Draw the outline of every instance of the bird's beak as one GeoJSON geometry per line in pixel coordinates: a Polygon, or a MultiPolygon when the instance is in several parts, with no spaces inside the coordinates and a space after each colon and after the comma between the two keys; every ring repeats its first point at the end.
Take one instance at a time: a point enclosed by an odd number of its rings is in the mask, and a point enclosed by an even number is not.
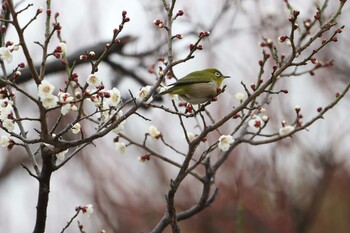
{"type": "Polygon", "coordinates": [[[231,76],[223,76],[224,79],[229,78],[231,78],[231,76]]]}

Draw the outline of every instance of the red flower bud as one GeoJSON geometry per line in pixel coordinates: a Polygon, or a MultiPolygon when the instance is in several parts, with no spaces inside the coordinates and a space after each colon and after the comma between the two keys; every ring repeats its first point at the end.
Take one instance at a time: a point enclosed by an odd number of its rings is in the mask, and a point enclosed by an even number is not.
{"type": "Polygon", "coordinates": [[[320,13],[321,12],[317,11],[314,16],[315,19],[318,20],[320,19],[320,13]]]}
{"type": "Polygon", "coordinates": [[[256,89],[256,86],[253,82],[250,86],[253,91],[257,90],[256,89]]]}
{"type": "Polygon", "coordinates": [[[71,76],[72,81],[78,81],[78,74],[77,73],[73,73],[71,76]]]}
{"type": "Polygon", "coordinates": [[[203,46],[201,45],[197,45],[196,49],[201,50],[203,49],[203,46]]]}
{"type": "Polygon", "coordinates": [[[339,28],[334,32],[338,33],[342,33],[342,29],[340,28],[339,28]]]}
{"type": "Polygon", "coordinates": [[[122,13],[122,17],[125,18],[127,14],[127,11],[123,10],[122,13]]]}
{"type": "Polygon", "coordinates": [[[25,64],[22,62],[23,63],[19,63],[18,66],[20,68],[25,68],[25,64]]]}
{"type": "Polygon", "coordinates": [[[236,119],[240,117],[240,114],[238,113],[236,114],[231,118],[236,119]]]}
{"type": "Polygon", "coordinates": [[[177,34],[174,36],[178,39],[182,39],[183,37],[183,35],[181,34],[177,34]]]}
{"type": "Polygon", "coordinates": [[[183,16],[184,15],[184,11],[183,10],[179,10],[176,15],[177,16],[183,16]]]}
{"type": "Polygon", "coordinates": [[[294,9],[293,14],[296,19],[297,17],[300,13],[300,11],[295,10],[294,9]]]}

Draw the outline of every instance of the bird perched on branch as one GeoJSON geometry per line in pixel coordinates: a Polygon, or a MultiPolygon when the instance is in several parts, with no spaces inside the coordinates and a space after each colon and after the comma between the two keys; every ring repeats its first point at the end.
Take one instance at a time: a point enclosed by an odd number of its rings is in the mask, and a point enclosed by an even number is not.
{"type": "Polygon", "coordinates": [[[230,76],[226,76],[222,74],[219,70],[214,68],[211,68],[193,72],[188,74],[174,83],[169,85],[170,88],[156,95],[159,96],[166,94],[176,94],[182,99],[187,102],[191,104],[201,104],[206,102],[212,100],[212,98],[218,95],[220,91],[221,84],[225,78],[230,78],[230,76]]]}

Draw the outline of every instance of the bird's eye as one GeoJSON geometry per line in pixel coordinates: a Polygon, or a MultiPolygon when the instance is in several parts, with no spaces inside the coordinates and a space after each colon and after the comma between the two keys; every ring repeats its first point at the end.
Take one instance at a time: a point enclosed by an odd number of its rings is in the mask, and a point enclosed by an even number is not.
{"type": "Polygon", "coordinates": [[[217,77],[221,77],[222,76],[220,72],[216,72],[213,74],[217,77]]]}

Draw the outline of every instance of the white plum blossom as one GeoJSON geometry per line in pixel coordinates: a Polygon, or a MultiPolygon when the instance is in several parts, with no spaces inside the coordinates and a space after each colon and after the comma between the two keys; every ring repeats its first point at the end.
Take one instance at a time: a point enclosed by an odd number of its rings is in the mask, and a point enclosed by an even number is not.
{"type": "Polygon", "coordinates": [[[94,94],[90,96],[90,99],[95,105],[97,108],[100,104],[100,99],[99,95],[95,94],[94,94]]]}
{"type": "Polygon", "coordinates": [[[64,104],[61,108],[61,114],[64,115],[68,114],[71,111],[77,111],[78,109],[76,105],[71,103],[66,103],[68,104],[64,104]]]}
{"type": "Polygon", "coordinates": [[[293,131],[294,131],[295,127],[290,125],[287,125],[279,129],[279,134],[280,136],[284,136],[287,135],[293,131]]]}
{"type": "Polygon", "coordinates": [[[115,144],[115,148],[118,153],[123,154],[126,152],[126,147],[125,143],[120,142],[116,142],[115,144]]]}
{"type": "Polygon", "coordinates": [[[13,59],[13,57],[12,53],[9,48],[5,47],[0,47],[0,58],[8,63],[11,63],[13,59]]]}
{"type": "Polygon", "coordinates": [[[44,99],[48,97],[51,97],[53,92],[55,88],[56,87],[47,81],[46,80],[42,80],[40,85],[38,87],[38,96],[42,99],[44,99]]]}
{"type": "Polygon", "coordinates": [[[11,115],[13,115],[13,110],[12,101],[10,101],[7,99],[2,99],[4,100],[0,100],[0,120],[4,120],[8,118],[11,115]]]}
{"type": "Polygon", "coordinates": [[[14,77],[16,78],[21,76],[22,75],[21,71],[18,70],[14,72],[14,77]]]}
{"type": "Polygon", "coordinates": [[[102,116],[102,120],[105,124],[110,118],[110,113],[109,109],[110,109],[108,104],[104,101],[102,104],[101,110],[102,110],[101,114],[102,116]]]}
{"type": "Polygon", "coordinates": [[[148,130],[148,133],[152,138],[157,139],[161,136],[161,134],[155,126],[151,125],[148,130]]]}
{"type": "Polygon", "coordinates": [[[126,121],[122,121],[124,122],[121,122],[118,126],[113,129],[113,132],[117,134],[121,132],[123,129],[124,131],[124,127],[125,128],[123,123],[126,121]]]}
{"type": "Polygon", "coordinates": [[[76,123],[76,125],[75,123],[71,129],[73,134],[78,134],[81,130],[81,125],[78,123],[76,123]]]}
{"type": "Polygon", "coordinates": [[[245,94],[241,92],[239,92],[235,94],[235,98],[240,101],[241,101],[245,98],[245,94]]]}
{"type": "Polygon", "coordinates": [[[59,47],[61,51],[60,53],[62,54],[66,54],[67,52],[67,47],[66,43],[62,42],[61,42],[57,45],[58,49],[59,47]]]}
{"type": "Polygon", "coordinates": [[[70,104],[66,104],[62,106],[61,109],[61,114],[64,115],[68,114],[71,109],[71,105],[70,104]]]}
{"type": "Polygon", "coordinates": [[[266,112],[266,109],[262,107],[259,107],[258,109],[259,113],[263,113],[266,112]]]}
{"type": "Polygon", "coordinates": [[[87,215],[88,218],[93,212],[93,206],[92,204],[88,204],[80,207],[83,213],[83,214],[87,215]]]}
{"type": "MultiPolygon", "coordinates": [[[[116,126],[113,130],[113,132],[117,134],[121,132],[124,128],[124,126],[126,122],[126,120],[123,120],[121,123],[116,126]]],[[[116,116],[117,120],[121,118],[123,115],[123,111],[121,110],[119,110],[116,116]]]]}
{"type": "Polygon", "coordinates": [[[187,136],[190,143],[191,142],[195,139],[196,135],[191,132],[187,132],[187,136]]]}
{"type": "Polygon", "coordinates": [[[46,109],[53,108],[57,106],[58,98],[57,96],[51,95],[49,96],[48,96],[44,98],[41,99],[41,101],[43,105],[46,109]]]}
{"type": "Polygon", "coordinates": [[[3,135],[1,136],[0,137],[0,143],[1,147],[8,147],[10,145],[11,139],[10,140],[9,136],[3,135]]]}
{"type": "Polygon", "coordinates": [[[113,90],[106,91],[111,95],[109,96],[111,97],[107,98],[107,102],[109,106],[111,106],[115,107],[119,104],[121,99],[121,95],[120,91],[116,88],[111,89],[113,90]]]}
{"type": "Polygon", "coordinates": [[[263,124],[263,120],[258,116],[257,115],[253,115],[249,121],[248,124],[250,130],[254,132],[256,132],[260,129],[263,124]]]}
{"type": "Polygon", "coordinates": [[[262,118],[263,121],[266,122],[270,119],[269,118],[267,115],[263,115],[262,118]]]}
{"type": "Polygon", "coordinates": [[[57,159],[61,160],[62,162],[65,158],[65,156],[68,151],[68,148],[67,150],[60,152],[56,154],[57,159]]]}
{"type": "Polygon", "coordinates": [[[74,112],[78,111],[78,108],[76,104],[70,104],[70,107],[71,111],[75,111],[74,112]]]}
{"type": "Polygon", "coordinates": [[[231,135],[221,135],[218,140],[218,145],[219,149],[223,151],[227,151],[231,145],[235,140],[234,139],[231,135]]]}
{"type": "Polygon", "coordinates": [[[87,79],[87,84],[88,82],[89,86],[97,87],[101,85],[102,82],[101,81],[98,76],[94,74],[90,74],[87,79]]]}
{"type": "MultiPolygon", "coordinates": [[[[150,93],[152,86],[148,85],[143,87],[139,90],[138,97],[140,101],[141,99],[141,101],[150,93]]],[[[151,96],[147,101],[147,103],[151,102],[153,99],[151,96]]]]}
{"type": "Polygon", "coordinates": [[[13,120],[9,119],[5,119],[4,121],[3,119],[2,126],[10,132],[12,132],[14,129],[14,125],[13,120]]]}
{"type": "Polygon", "coordinates": [[[57,105],[58,99],[59,101],[58,97],[53,95],[53,92],[55,88],[55,86],[45,80],[42,80],[40,85],[38,87],[38,95],[40,98],[43,105],[46,109],[56,107],[57,105]]]}
{"type": "Polygon", "coordinates": [[[18,51],[20,47],[20,45],[16,44],[17,45],[13,45],[12,50],[14,51],[18,51]]]}
{"type": "Polygon", "coordinates": [[[59,92],[57,95],[59,99],[59,102],[62,103],[69,103],[74,101],[74,99],[69,93],[63,92],[59,92]]]}

